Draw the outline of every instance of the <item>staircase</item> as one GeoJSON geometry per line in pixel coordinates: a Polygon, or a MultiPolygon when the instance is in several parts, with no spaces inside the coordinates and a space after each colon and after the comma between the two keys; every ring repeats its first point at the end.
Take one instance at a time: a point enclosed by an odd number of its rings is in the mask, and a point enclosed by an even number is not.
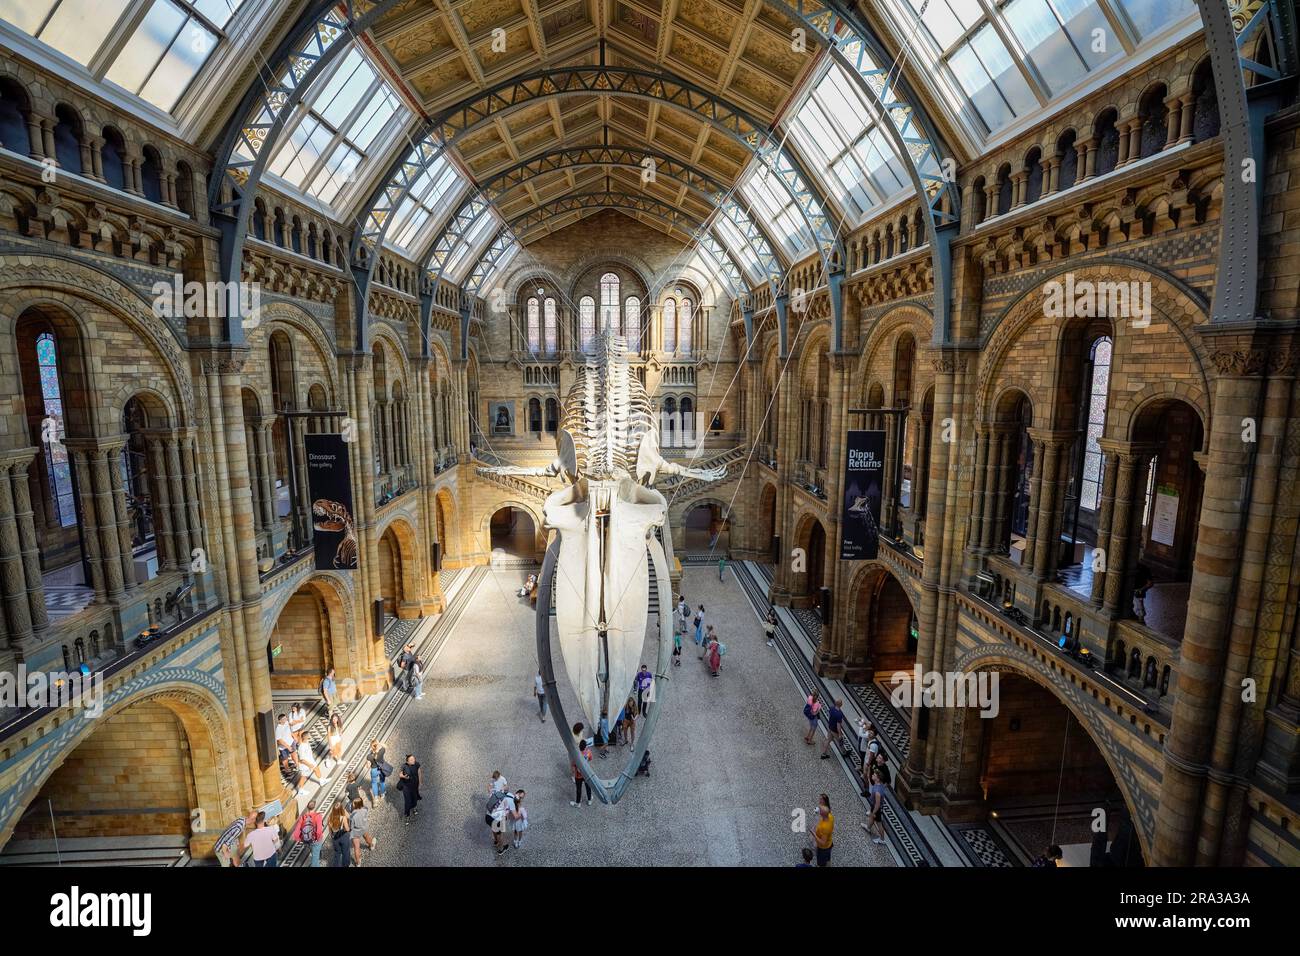
{"type": "MultiPolygon", "coordinates": [[[[654,565],[647,552],[646,558],[649,575],[649,593],[648,610],[651,615],[658,613],[659,607],[658,598],[657,577],[654,565]]],[[[556,613],[556,603],[553,596],[550,613],[553,618],[556,613]]],[[[552,596],[557,592],[554,586],[554,575],[559,573],[557,567],[552,580],[552,596]]]]}
{"type": "Polygon", "coordinates": [[[682,499],[709,487],[716,487],[722,483],[738,477],[743,471],[749,459],[749,453],[746,448],[740,446],[706,458],[701,458],[694,461],[686,460],[679,463],[688,465],[693,468],[709,468],[721,465],[726,467],[726,475],[718,482],[711,482],[700,479],[679,477],[658,483],[659,488],[671,499],[682,499]]]}
{"type": "Polygon", "coordinates": [[[66,838],[56,841],[52,839],[16,840],[8,842],[0,856],[0,866],[45,867],[87,867],[110,866],[169,867],[187,866],[190,862],[187,837],[178,835],[66,838]]]}

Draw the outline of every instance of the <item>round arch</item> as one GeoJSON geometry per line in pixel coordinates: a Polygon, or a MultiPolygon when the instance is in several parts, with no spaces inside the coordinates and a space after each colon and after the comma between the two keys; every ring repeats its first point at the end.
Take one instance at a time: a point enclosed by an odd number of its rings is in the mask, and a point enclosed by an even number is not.
{"type": "Polygon", "coordinates": [[[801,557],[803,570],[798,570],[798,564],[792,565],[793,578],[791,589],[791,602],[793,607],[817,607],[820,601],[820,589],[828,584],[827,571],[830,566],[827,553],[829,538],[821,521],[814,513],[804,511],[796,521],[793,547],[802,550],[802,556],[794,555],[796,559],[801,557]]]}
{"type": "Polygon", "coordinates": [[[539,508],[518,499],[505,499],[493,503],[484,513],[479,524],[479,531],[483,544],[483,551],[494,558],[498,551],[516,558],[539,561],[545,551],[547,534],[543,526],[543,518],[539,508]],[[526,521],[526,525],[521,522],[520,517],[526,521]]]}
{"type": "Polygon", "coordinates": [[[422,591],[419,580],[418,538],[405,516],[395,516],[377,532],[380,593],[386,615],[404,619],[420,617],[420,599],[422,591]]]}
{"type": "Polygon", "coordinates": [[[874,673],[892,674],[899,671],[910,671],[916,663],[918,608],[905,582],[891,566],[881,561],[866,561],[854,575],[848,589],[850,600],[845,632],[846,645],[841,652],[849,668],[869,680],[874,673]]]}
{"type": "MultiPolygon", "coordinates": [[[[338,574],[331,572],[318,572],[304,581],[290,594],[285,594],[269,614],[267,654],[273,690],[283,689],[314,688],[327,669],[334,667],[341,684],[361,678],[359,662],[364,660],[364,650],[355,646],[356,634],[350,611],[353,599],[338,574]]],[[[346,687],[342,693],[347,700],[346,687]]]]}

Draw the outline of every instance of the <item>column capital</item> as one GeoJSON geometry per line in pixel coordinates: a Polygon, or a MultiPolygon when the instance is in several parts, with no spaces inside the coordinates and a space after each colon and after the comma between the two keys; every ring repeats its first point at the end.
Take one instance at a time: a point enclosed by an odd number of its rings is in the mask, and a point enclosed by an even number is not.
{"type": "Polygon", "coordinates": [[[1156,443],[1147,443],[1103,438],[1098,440],[1098,445],[1105,454],[1123,459],[1139,460],[1159,454],[1160,446],[1156,443]]]}
{"type": "Polygon", "coordinates": [[[1072,443],[1080,433],[1074,429],[1065,430],[1041,429],[1032,427],[1026,430],[1031,440],[1046,446],[1053,446],[1060,448],[1072,443]]]}
{"type": "Polygon", "coordinates": [[[30,465],[40,450],[35,447],[27,447],[0,451],[0,468],[25,467],[30,465]]]}

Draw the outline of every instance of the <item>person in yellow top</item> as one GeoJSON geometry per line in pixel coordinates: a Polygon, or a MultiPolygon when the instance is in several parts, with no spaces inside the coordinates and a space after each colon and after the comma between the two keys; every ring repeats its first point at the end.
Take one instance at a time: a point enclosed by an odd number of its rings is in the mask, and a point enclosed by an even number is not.
{"type": "Polygon", "coordinates": [[[818,813],[818,821],[814,830],[814,838],[816,850],[816,863],[819,868],[829,865],[833,844],[834,817],[831,811],[828,794],[822,793],[819,800],[818,813]]]}

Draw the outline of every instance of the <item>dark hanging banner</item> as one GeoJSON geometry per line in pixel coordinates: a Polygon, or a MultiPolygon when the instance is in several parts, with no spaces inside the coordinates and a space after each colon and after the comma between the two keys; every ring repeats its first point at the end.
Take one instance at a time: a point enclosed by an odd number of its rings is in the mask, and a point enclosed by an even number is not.
{"type": "Polygon", "coordinates": [[[885,431],[875,430],[850,430],[847,434],[847,448],[844,477],[844,495],[842,518],[841,560],[858,560],[877,558],[884,470],[885,431]]]}
{"type": "Polygon", "coordinates": [[[355,570],[358,566],[358,542],[355,530],[348,447],[340,434],[304,434],[314,539],[316,570],[355,570]]]}

